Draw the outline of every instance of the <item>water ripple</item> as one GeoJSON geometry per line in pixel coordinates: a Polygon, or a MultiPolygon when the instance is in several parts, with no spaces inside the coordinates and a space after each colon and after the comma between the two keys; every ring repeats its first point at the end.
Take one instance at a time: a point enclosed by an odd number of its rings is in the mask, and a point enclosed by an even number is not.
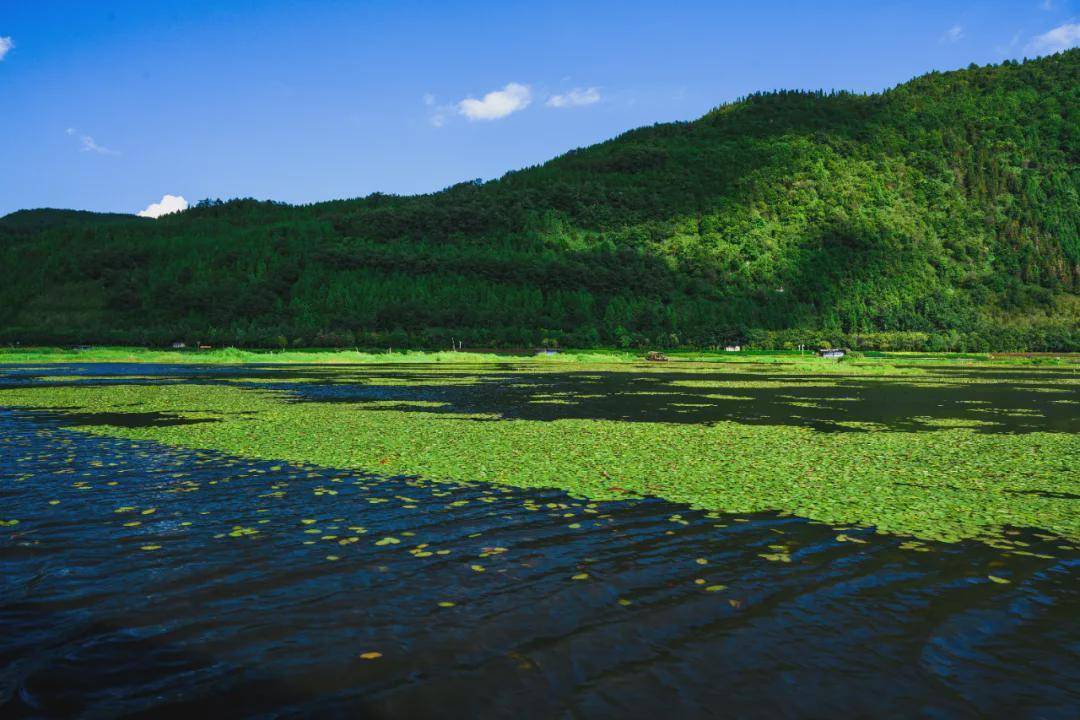
{"type": "Polygon", "coordinates": [[[526,717],[601,716],[758,717],[885,716],[1075,718],[1080,670],[1080,557],[1068,543],[1034,531],[1013,529],[1028,556],[978,543],[933,544],[774,514],[736,516],[705,512],[653,499],[595,504],[554,491],[524,491],[472,483],[436,483],[285,463],[261,462],[63,430],[45,413],[0,411],[0,597],[0,715],[7,717],[223,716],[526,717]]]}

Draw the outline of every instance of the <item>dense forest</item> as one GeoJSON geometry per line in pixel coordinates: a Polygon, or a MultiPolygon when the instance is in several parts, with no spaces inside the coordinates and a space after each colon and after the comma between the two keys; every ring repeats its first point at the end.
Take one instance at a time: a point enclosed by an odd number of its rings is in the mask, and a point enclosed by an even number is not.
{"type": "Polygon", "coordinates": [[[1049,57],[924,76],[877,95],[791,91],[760,93],[717,108],[695,121],[642,128],[492,181],[463,183],[433,194],[409,197],[382,195],[302,206],[251,200],[209,201],[161,219],[49,210],[21,211],[0,219],[0,342],[166,344],[177,341],[248,346],[449,347],[524,347],[541,345],[649,347],[710,346],[738,340],[765,348],[821,343],[876,349],[979,350],[1080,350],[1080,49],[1049,57]]]}

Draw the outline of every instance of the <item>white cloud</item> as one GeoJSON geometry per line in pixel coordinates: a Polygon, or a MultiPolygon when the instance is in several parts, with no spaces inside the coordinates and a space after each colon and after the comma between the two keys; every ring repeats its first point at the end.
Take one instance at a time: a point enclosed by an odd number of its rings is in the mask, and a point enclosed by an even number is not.
{"type": "Polygon", "coordinates": [[[954,25],[942,36],[941,41],[944,42],[955,43],[965,36],[963,27],[959,25],[954,25]]]}
{"type": "Polygon", "coordinates": [[[531,89],[526,85],[510,82],[501,90],[489,92],[480,100],[473,98],[466,98],[457,104],[457,111],[471,120],[494,120],[499,119],[526,108],[531,102],[531,89]]]}
{"type": "Polygon", "coordinates": [[[92,136],[79,133],[75,128],[67,128],[66,133],[68,136],[78,137],[81,146],[80,150],[83,152],[92,152],[103,155],[120,155],[120,152],[97,144],[92,136]]]}
{"type": "Polygon", "coordinates": [[[188,208],[188,202],[181,196],[177,196],[165,194],[159,203],[152,203],[145,209],[137,213],[138,216],[144,217],[157,218],[163,215],[183,211],[188,208]]]}
{"type": "Polygon", "coordinates": [[[1057,53],[1080,45],[1080,23],[1074,23],[1070,22],[1062,25],[1032,39],[1025,48],[1025,52],[1036,55],[1041,55],[1057,53]]]}
{"type": "Polygon", "coordinates": [[[1,61],[14,46],[11,36],[0,37],[0,59],[1,61]]]}
{"type": "Polygon", "coordinates": [[[426,92],[423,96],[423,103],[429,109],[427,121],[431,127],[440,128],[446,124],[448,117],[458,111],[454,105],[438,104],[436,95],[426,92]]]}
{"type": "Polygon", "coordinates": [[[546,102],[547,107],[559,108],[583,106],[590,105],[599,102],[601,98],[598,87],[590,87],[588,88],[575,88],[563,94],[552,95],[546,102]]]}
{"type": "Polygon", "coordinates": [[[1043,10],[1051,11],[1056,9],[1056,3],[1052,0],[1043,0],[1040,6],[1043,10]]]}

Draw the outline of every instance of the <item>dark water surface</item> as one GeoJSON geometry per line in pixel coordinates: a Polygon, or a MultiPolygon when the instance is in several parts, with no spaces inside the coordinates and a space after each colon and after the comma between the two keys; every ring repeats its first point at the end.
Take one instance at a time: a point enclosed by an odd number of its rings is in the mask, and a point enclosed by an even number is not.
{"type": "MultiPolygon", "coordinates": [[[[1080,433],[1080,386],[1062,382],[1080,380],[1080,366],[910,366],[926,374],[813,375],[775,364],[727,363],[711,372],[652,366],[638,373],[607,369],[560,367],[557,372],[537,372],[537,367],[512,363],[475,365],[403,364],[363,365],[198,365],[115,363],[26,366],[5,366],[0,374],[0,388],[33,385],[158,385],[176,383],[224,384],[285,392],[296,402],[380,403],[384,411],[417,411],[417,400],[442,404],[422,407],[424,413],[485,413],[523,420],[595,419],[628,422],[701,423],[732,422],[756,426],[780,425],[805,427],[821,432],[867,432],[850,424],[865,423],[890,431],[928,432],[940,429],[935,421],[952,420],[951,428],[966,427],[980,433],[1023,434],[1033,432],[1080,433]],[[725,384],[725,398],[718,400],[716,382],[725,384]]],[[[114,418],[114,424],[145,424],[142,418],[114,418]]],[[[85,424],[100,424],[90,417],[85,424]]]]}
{"type": "MultiPolygon", "coordinates": [[[[708,513],[657,500],[594,504],[559,493],[378,477],[324,468],[248,460],[142,442],[89,436],[60,427],[80,418],[0,408],[0,521],[0,629],[0,717],[668,717],[998,717],[1075,718],[1080,716],[1080,558],[1068,542],[1030,530],[1011,530],[1012,551],[977,543],[933,544],[771,514],[737,516],[708,513]]],[[[151,416],[115,422],[169,423],[168,415],[151,416]]],[[[305,390],[323,400],[341,389],[305,390]]]]}

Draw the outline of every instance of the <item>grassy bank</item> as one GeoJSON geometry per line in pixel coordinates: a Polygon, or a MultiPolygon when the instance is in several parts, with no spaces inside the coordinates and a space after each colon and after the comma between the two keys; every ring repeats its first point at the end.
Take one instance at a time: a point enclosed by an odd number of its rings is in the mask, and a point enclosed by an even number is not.
{"type": "Polygon", "coordinates": [[[83,431],[219,450],[238,455],[447,479],[479,480],[522,487],[557,487],[597,500],[653,495],[706,508],[734,512],[779,510],[834,524],[864,524],[930,539],[999,538],[1005,526],[1034,526],[1080,542],[1080,519],[1074,504],[1080,493],[1080,440],[1076,422],[1080,405],[1080,374],[1073,365],[1042,367],[1027,361],[937,361],[826,363],[818,360],[781,364],[772,356],[765,363],[525,363],[502,365],[416,363],[412,366],[232,368],[204,373],[177,384],[168,374],[94,377],[95,386],[62,374],[0,388],[0,405],[59,410],[83,431]]]}
{"type": "Polygon", "coordinates": [[[54,363],[129,363],[194,364],[348,364],[433,363],[566,362],[628,362],[641,358],[640,353],[601,349],[560,351],[552,355],[541,354],[456,351],[388,350],[383,352],[316,348],[295,350],[252,350],[229,347],[204,350],[186,349],[182,350],[104,346],[84,348],[39,347],[27,348],[0,348],[0,363],[27,364],[54,363]]]}
{"type": "MultiPolygon", "coordinates": [[[[551,354],[529,351],[514,352],[391,350],[381,352],[316,348],[296,350],[259,350],[228,347],[204,350],[101,346],[84,348],[42,347],[0,347],[0,364],[97,363],[216,364],[322,364],[361,365],[411,363],[627,363],[643,361],[645,352],[601,348],[557,350],[551,354]]],[[[812,368],[870,368],[884,364],[953,363],[1059,364],[1080,363],[1080,354],[1048,354],[1035,356],[1011,355],[996,356],[988,353],[955,353],[879,352],[857,353],[841,362],[819,359],[811,351],[744,351],[738,352],[677,350],[664,352],[671,361],[745,363],[766,364],[770,363],[797,364],[812,368]]]]}

